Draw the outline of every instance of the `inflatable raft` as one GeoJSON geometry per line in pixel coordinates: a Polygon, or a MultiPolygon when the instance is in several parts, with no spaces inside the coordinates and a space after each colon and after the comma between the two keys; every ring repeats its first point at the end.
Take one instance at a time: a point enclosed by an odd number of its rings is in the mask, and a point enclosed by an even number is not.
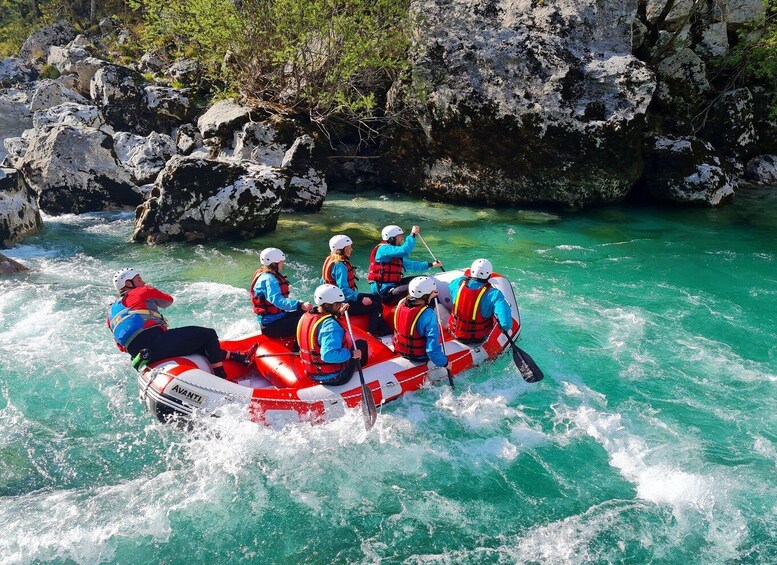
{"type": "MultiPolygon", "coordinates": [[[[228,405],[244,406],[250,419],[260,423],[275,425],[304,421],[319,422],[332,419],[344,414],[346,409],[357,407],[361,401],[361,389],[358,371],[347,384],[336,386],[321,385],[303,374],[293,339],[272,339],[259,333],[236,340],[222,342],[223,349],[234,351],[245,350],[256,343],[258,348],[253,366],[245,367],[229,361],[224,363],[228,378],[224,380],[212,374],[207,360],[199,355],[171,358],[151,364],[138,373],[140,400],[152,414],[164,422],[175,416],[190,416],[197,414],[216,416],[228,405]]],[[[362,367],[365,381],[378,406],[419,388],[428,382],[447,381],[447,372],[431,363],[412,362],[393,353],[391,335],[375,338],[366,332],[367,317],[352,316],[352,323],[356,339],[366,339],[370,355],[362,367]]],[[[462,269],[436,275],[440,305],[438,310],[444,330],[445,349],[452,365],[452,373],[456,375],[497,356],[510,344],[497,325],[483,343],[467,344],[455,339],[446,330],[452,304],[448,289],[449,282],[465,273],[462,269]]],[[[519,310],[512,287],[507,279],[495,273],[489,281],[502,292],[512,309],[513,325],[511,334],[517,338],[521,330],[519,310]]],[[[393,322],[393,307],[384,305],[384,318],[390,326],[393,322]]]]}

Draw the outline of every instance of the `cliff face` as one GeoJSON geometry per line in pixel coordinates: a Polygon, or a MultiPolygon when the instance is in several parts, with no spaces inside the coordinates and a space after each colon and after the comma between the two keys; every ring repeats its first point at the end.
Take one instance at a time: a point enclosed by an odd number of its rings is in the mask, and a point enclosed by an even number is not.
{"type": "Polygon", "coordinates": [[[387,144],[385,166],[393,180],[407,190],[435,196],[485,202],[551,202],[580,205],[620,200],[630,189],[642,172],[641,146],[646,112],[655,88],[654,74],[631,53],[633,24],[638,3],[615,0],[566,0],[539,3],[526,0],[423,0],[413,3],[419,22],[411,74],[393,88],[392,109],[403,124],[387,144]]]}

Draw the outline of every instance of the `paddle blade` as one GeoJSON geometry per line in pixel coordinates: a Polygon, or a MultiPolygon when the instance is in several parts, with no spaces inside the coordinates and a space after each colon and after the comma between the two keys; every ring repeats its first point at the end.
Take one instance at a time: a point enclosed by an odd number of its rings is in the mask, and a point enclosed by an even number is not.
{"type": "Polygon", "coordinates": [[[362,400],[362,411],[365,424],[365,428],[369,431],[375,424],[377,417],[377,410],[373,396],[368,386],[363,382],[361,386],[362,400]]]}
{"type": "Polygon", "coordinates": [[[513,346],[513,357],[516,365],[524,380],[528,383],[535,383],[541,381],[544,377],[543,373],[529,354],[522,350],[518,346],[513,346]]]}

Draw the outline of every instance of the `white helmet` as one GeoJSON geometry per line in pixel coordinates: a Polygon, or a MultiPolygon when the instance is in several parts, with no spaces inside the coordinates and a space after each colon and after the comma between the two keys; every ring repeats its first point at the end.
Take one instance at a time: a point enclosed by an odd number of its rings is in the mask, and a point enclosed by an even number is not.
{"type": "Polygon", "coordinates": [[[472,264],[470,270],[470,276],[479,279],[486,279],[490,277],[493,272],[493,268],[492,264],[489,260],[482,258],[475,260],[472,264]]]}
{"type": "Polygon", "coordinates": [[[344,302],[345,298],[341,289],[334,285],[330,284],[324,284],[317,287],[314,293],[314,301],[317,306],[320,306],[326,304],[334,304],[344,302]]]}
{"type": "Polygon", "coordinates": [[[139,271],[133,268],[123,268],[115,273],[113,279],[113,283],[115,288],[119,293],[124,288],[125,284],[136,276],[140,275],[139,271]]]}
{"type": "Polygon", "coordinates": [[[388,240],[401,234],[403,234],[403,230],[399,226],[395,225],[389,225],[384,227],[382,231],[382,237],[384,241],[388,241],[388,240]]]}
{"type": "Polygon", "coordinates": [[[329,247],[332,253],[343,249],[348,246],[353,244],[353,241],[348,236],[344,235],[336,235],[329,239],[329,247]]]}
{"type": "Polygon", "coordinates": [[[409,292],[410,296],[417,298],[423,297],[437,290],[435,281],[432,277],[422,276],[421,277],[417,277],[411,280],[409,284],[409,292]]]}
{"type": "Polygon", "coordinates": [[[260,258],[261,265],[268,266],[274,263],[282,262],[286,260],[286,256],[280,249],[276,248],[267,248],[261,251],[260,258]]]}

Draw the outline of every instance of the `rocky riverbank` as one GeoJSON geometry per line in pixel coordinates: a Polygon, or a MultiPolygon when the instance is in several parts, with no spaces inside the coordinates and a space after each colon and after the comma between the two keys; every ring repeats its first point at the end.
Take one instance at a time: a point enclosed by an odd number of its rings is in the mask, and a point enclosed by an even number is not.
{"type": "Polygon", "coordinates": [[[130,207],[137,209],[132,240],[152,242],[250,236],[273,229],[283,210],[319,210],[326,196],[328,182],[406,190],[436,199],[481,203],[548,204],[579,207],[619,201],[630,196],[683,204],[719,205],[732,198],[740,182],[777,183],[777,121],[770,116],[776,93],[756,85],[720,88],[709,69],[716,58],[726,54],[742,28],[764,16],[762,0],[651,0],[644,4],[614,0],[562,0],[535,4],[520,0],[413,0],[410,7],[422,25],[417,28],[408,67],[385,94],[387,126],[376,141],[366,143],[344,134],[332,140],[306,118],[267,104],[226,99],[206,104],[194,60],[171,61],[153,52],[126,66],[114,63],[108,47],[127,35],[106,19],[92,35],[80,35],[64,21],[32,33],[16,57],[0,61],[0,138],[4,139],[0,175],[0,245],[9,245],[40,225],[40,214],[80,213],[130,207]],[[708,101],[702,118],[686,116],[690,96],[708,101]]]}

